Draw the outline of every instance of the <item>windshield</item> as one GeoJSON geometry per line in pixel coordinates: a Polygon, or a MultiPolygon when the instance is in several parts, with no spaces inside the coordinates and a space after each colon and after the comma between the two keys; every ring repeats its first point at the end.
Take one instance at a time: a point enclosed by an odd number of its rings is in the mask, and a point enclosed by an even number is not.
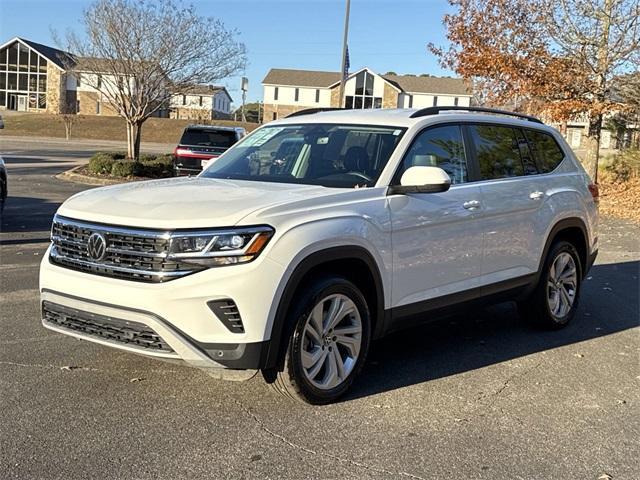
{"type": "Polygon", "coordinates": [[[267,126],[244,138],[218,160],[211,163],[201,176],[209,178],[250,180],[255,181],[309,184],[347,188],[373,186],[405,131],[405,128],[352,125],[319,124],[304,124],[299,125],[267,126]]]}
{"type": "Polygon", "coordinates": [[[201,146],[225,148],[231,147],[236,141],[236,133],[232,131],[219,130],[187,129],[184,132],[180,142],[181,145],[194,146],[201,146]]]}

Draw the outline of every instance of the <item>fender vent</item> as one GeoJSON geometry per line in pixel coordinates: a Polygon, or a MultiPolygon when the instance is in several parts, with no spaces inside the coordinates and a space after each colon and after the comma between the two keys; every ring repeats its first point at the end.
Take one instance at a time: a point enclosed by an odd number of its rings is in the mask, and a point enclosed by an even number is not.
{"type": "Polygon", "coordinates": [[[243,333],[245,332],[238,308],[234,301],[230,299],[225,299],[223,300],[215,300],[207,302],[207,304],[212,311],[225,326],[230,331],[233,333],[243,333]]]}

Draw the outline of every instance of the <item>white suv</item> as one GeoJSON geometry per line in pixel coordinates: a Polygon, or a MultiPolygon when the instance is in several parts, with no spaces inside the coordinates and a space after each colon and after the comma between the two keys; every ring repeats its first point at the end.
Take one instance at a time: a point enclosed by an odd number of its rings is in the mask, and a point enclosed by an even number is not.
{"type": "Polygon", "coordinates": [[[331,402],[347,390],[364,364],[371,341],[397,329],[442,317],[448,307],[479,301],[516,300],[527,317],[545,327],[562,328],[575,315],[582,281],[597,253],[597,190],[559,133],[532,117],[480,108],[435,107],[419,110],[303,111],[264,126],[243,139],[196,177],[132,183],[85,191],[68,199],[57,212],[52,225],[52,243],[41,265],[40,280],[43,325],[51,330],[132,352],[165,359],[179,359],[222,378],[249,379],[259,371],[281,392],[314,404],[331,402]]]}

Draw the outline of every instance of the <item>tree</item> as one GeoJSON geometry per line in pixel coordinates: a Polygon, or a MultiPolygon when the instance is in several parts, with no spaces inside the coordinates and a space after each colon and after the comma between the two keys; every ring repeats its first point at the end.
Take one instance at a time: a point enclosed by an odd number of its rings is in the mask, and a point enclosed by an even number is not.
{"type": "Polygon", "coordinates": [[[621,107],[611,96],[609,87],[612,79],[632,68],[640,50],[640,0],[448,0],[457,9],[456,13],[445,16],[444,21],[451,46],[445,49],[429,44],[430,50],[439,56],[443,65],[454,70],[460,75],[474,82],[482,92],[479,96],[488,102],[511,106],[516,110],[537,110],[557,121],[565,121],[576,114],[587,114],[589,121],[587,163],[596,182],[600,135],[604,113],[621,107]]]}
{"type": "MultiPolygon", "coordinates": [[[[262,107],[259,101],[245,104],[245,116],[247,122],[256,123],[260,122],[261,111],[262,107]]],[[[242,118],[242,105],[235,110],[233,114],[234,118],[242,118]]]]}
{"type": "Polygon", "coordinates": [[[56,117],[63,123],[65,130],[65,136],[66,140],[70,140],[71,138],[73,126],[83,119],[83,117],[78,115],[75,113],[62,113],[56,117]]]}
{"type": "Polygon", "coordinates": [[[238,73],[244,68],[246,61],[246,48],[237,39],[237,31],[229,30],[220,20],[198,16],[193,6],[169,0],[97,0],[83,12],[82,23],[85,31],[83,37],[71,31],[66,38],[74,57],[66,67],[75,76],[95,90],[99,96],[98,101],[105,100],[127,123],[128,157],[137,160],[139,156],[141,129],[144,122],[161,109],[166,108],[173,94],[188,94],[197,84],[212,83],[238,73]]]}

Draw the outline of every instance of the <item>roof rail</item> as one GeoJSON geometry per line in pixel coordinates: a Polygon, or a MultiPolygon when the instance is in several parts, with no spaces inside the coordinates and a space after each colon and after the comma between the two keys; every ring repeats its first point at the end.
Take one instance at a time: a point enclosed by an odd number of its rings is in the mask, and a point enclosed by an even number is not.
{"type": "Polygon", "coordinates": [[[345,110],[345,108],[333,107],[328,107],[326,108],[311,108],[297,111],[292,113],[285,117],[285,118],[289,118],[299,116],[306,115],[323,112],[328,111],[332,111],[345,110]]]}
{"type": "Polygon", "coordinates": [[[415,118],[425,116],[438,114],[444,111],[461,111],[476,112],[496,114],[510,116],[525,119],[532,122],[543,124],[543,123],[539,118],[524,114],[497,109],[484,107],[446,106],[437,106],[433,107],[429,107],[418,110],[410,115],[410,118],[415,118]]]}

